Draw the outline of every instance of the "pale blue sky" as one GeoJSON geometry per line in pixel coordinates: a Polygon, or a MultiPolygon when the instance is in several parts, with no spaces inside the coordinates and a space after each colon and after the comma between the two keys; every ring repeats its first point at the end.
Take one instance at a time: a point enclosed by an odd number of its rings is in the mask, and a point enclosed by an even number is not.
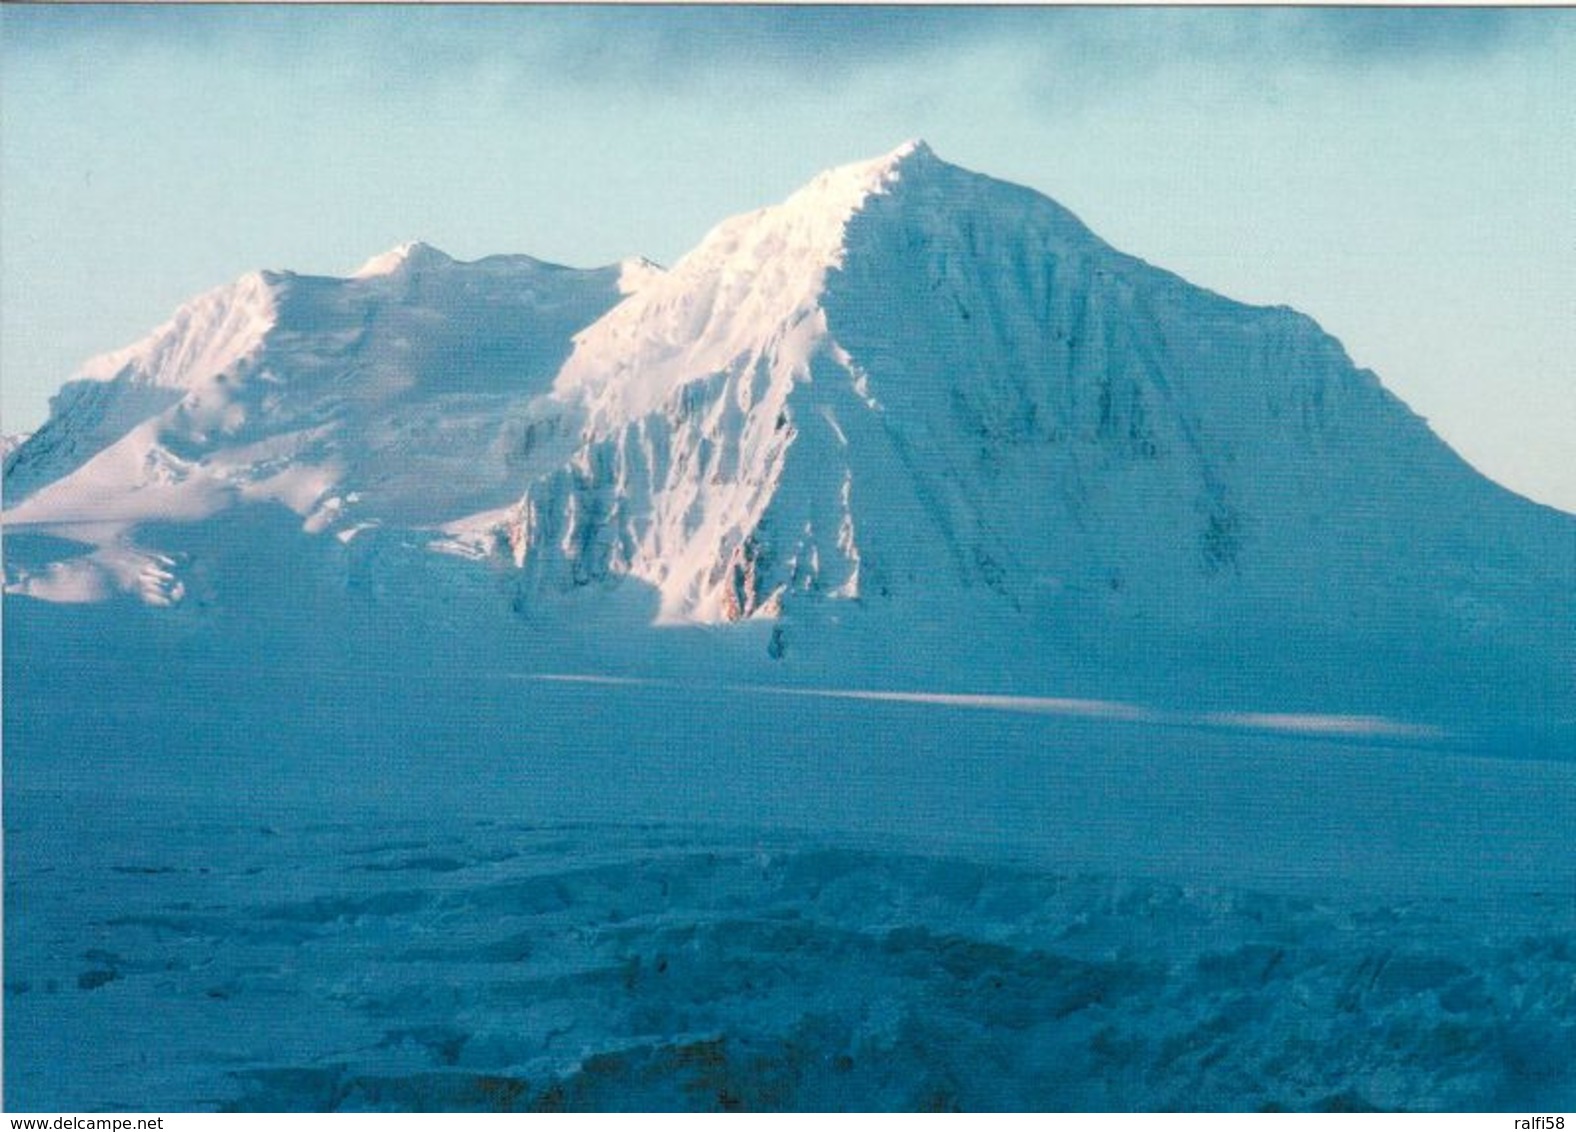
{"type": "Polygon", "coordinates": [[[0,10],[0,367],[5,431],[36,427],[48,396],[87,355],[135,340],[191,295],[260,266],[342,274],[402,239],[423,238],[461,258],[515,251],[586,267],[637,253],[670,263],[722,217],[779,200],[823,167],[878,154],[920,135],[945,159],[1048,192],[1117,246],[1242,301],[1290,304],[1314,316],[1481,469],[1533,498],[1576,509],[1576,10],[394,7],[5,8],[0,10]]]}

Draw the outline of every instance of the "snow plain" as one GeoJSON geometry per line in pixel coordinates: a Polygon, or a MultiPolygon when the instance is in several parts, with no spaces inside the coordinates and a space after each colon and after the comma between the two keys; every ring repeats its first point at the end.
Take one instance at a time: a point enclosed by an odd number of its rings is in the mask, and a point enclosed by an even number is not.
{"type": "Polygon", "coordinates": [[[113,665],[86,654],[35,670],[24,632],[8,642],[6,739],[6,1100],[10,1110],[219,1109],[1560,1109],[1572,1104],[1576,1022],[1576,763],[1450,749],[1433,735],[1293,734],[1294,720],[1157,719],[1131,705],[887,695],[551,673],[439,663],[334,668],[303,651],[297,664],[278,664],[272,644],[219,657],[150,635],[113,665]],[[94,692],[75,705],[41,694],[62,681],[94,692]]]}

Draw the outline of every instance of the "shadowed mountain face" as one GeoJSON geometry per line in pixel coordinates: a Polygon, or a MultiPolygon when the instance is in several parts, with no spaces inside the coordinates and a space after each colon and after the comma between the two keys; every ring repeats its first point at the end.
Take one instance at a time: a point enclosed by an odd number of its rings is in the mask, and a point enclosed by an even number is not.
{"type": "Polygon", "coordinates": [[[288,571],[269,595],[225,593],[213,561],[258,550],[194,528],[229,523],[237,508],[284,505],[310,533],[339,536],[289,553],[325,557],[312,607],[332,617],[334,577],[378,577],[377,600],[419,611],[436,600],[501,635],[570,606],[616,623],[764,623],[762,656],[842,681],[893,663],[960,686],[1044,688],[1076,672],[1120,672],[1138,688],[1164,687],[1175,669],[1276,681],[1427,682],[1436,698],[1474,681],[1492,698],[1514,683],[1540,712],[1569,699],[1576,638],[1576,519],[1520,499],[1476,474],[1311,320],[1288,309],[1238,305],[1111,248],[1047,197],[946,164],[919,142],[873,161],[826,172],[781,205],[724,222],[666,274],[640,261],[584,273],[508,256],[463,265],[422,244],[397,248],[345,281],[262,273],[195,301],[142,344],[95,362],[59,396],[51,421],[7,460],[7,533],[71,540],[72,556],[8,562],[8,591],[52,600],[99,599],[122,591],[179,606],[199,587],[210,605],[291,607],[288,571]],[[188,578],[187,543],[203,545],[205,576],[188,578]]]}

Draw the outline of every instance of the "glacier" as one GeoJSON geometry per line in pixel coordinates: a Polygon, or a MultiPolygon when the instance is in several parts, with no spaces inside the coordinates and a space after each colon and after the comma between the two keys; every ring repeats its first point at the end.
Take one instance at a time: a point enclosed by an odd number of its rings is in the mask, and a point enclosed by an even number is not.
{"type": "Polygon", "coordinates": [[[140,343],[87,362],[4,458],[5,1105],[9,1111],[411,1109],[1562,1109],[1576,1096],[1576,855],[1576,518],[1522,499],[1476,473],[1307,315],[1234,303],[1111,247],[1049,197],[951,165],[917,141],[821,175],[782,203],[725,221],[667,269],[638,258],[584,270],[510,254],[463,263],[420,241],[399,245],[342,279],[263,270],[193,300],[140,343]]]}

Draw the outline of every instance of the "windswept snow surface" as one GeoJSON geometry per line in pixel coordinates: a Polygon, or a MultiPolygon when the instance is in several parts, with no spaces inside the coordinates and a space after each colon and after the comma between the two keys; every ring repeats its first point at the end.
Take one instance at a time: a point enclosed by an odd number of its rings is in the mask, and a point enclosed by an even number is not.
{"type": "Polygon", "coordinates": [[[1397,902],[1277,895],[1210,884],[1093,875],[729,829],[545,824],[505,819],[228,823],[176,817],[149,843],[139,815],[113,812],[95,825],[97,854],[71,873],[38,876],[36,863],[78,853],[81,831],[44,822],[12,825],[13,882],[38,893],[7,948],[7,1107],[75,1110],[357,1110],[1316,1109],[1422,1108],[1559,1111],[1571,1108],[1576,912],[1568,896],[1397,902]]]}
{"type": "Polygon", "coordinates": [[[143,342],[88,364],[5,466],[5,1103],[8,1110],[735,1108],[1570,1109],[1576,1093],[1576,518],[1525,502],[1475,474],[1306,316],[1230,302],[1112,249],[1047,197],[954,167],[913,142],[883,157],[829,172],[780,205],[723,223],[668,272],[638,258],[588,272],[506,255],[463,264],[422,243],[400,245],[342,280],[263,271],[191,302],[143,342]]]}

